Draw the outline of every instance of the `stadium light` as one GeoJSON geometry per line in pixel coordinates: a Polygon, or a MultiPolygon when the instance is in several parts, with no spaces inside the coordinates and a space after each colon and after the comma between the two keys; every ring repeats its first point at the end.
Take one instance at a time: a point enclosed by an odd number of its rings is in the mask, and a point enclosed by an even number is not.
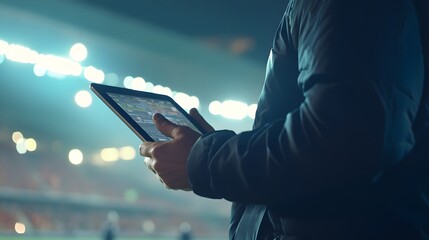
{"type": "Polygon", "coordinates": [[[13,132],[12,137],[12,139],[14,143],[19,143],[17,142],[24,138],[22,133],[18,131],[14,131],[16,132],[13,132]]]}
{"type": "Polygon", "coordinates": [[[45,68],[40,65],[41,64],[36,63],[33,68],[33,72],[37,77],[41,77],[45,76],[47,71],[46,70],[45,68]]]}
{"type": "Polygon", "coordinates": [[[155,86],[154,86],[152,91],[155,93],[160,94],[166,95],[172,97],[172,91],[169,87],[165,87],[161,85],[157,85],[155,86]]]}
{"type": "Polygon", "coordinates": [[[4,55],[6,52],[9,44],[5,41],[0,39],[0,55],[4,55]]]}
{"type": "Polygon", "coordinates": [[[17,131],[16,131],[12,133],[12,139],[13,141],[16,145],[16,149],[19,154],[24,154],[28,151],[30,151],[31,152],[36,150],[37,148],[37,143],[35,139],[33,138],[24,138],[24,136],[21,132],[17,131]]]}
{"type": "Polygon", "coordinates": [[[83,153],[78,149],[72,149],[71,151],[70,149],[68,156],[70,163],[72,163],[74,165],[78,165],[82,163],[83,161],[83,153]]]}
{"type": "Polygon", "coordinates": [[[92,98],[91,94],[87,91],[86,90],[82,90],[78,92],[77,92],[75,96],[75,101],[77,105],[83,108],[85,108],[89,107],[92,103],[92,98]]]}
{"type": "Polygon", "coordinates": [[[220,115],[222,110],[222,103],[218,101],[214,101],[209,104],[209,112],[214,115],[220,115]]]}
{"type": "Polygon", "coordinates": [[[199,99],[195,96],[191,96],[189,102],[189,104],[188,109],[195,108],[199,108],[199,99]]]}
{"type": "Polygon", "coordinates": [[[25,140],[27,139],[24,138],[19,139],[16,143],[16,149],[19,154],[25,154],[27,152],[27,148],[25,144],[25,140]]]}
{"type": "Polygon", "coordinates": [[[239,101],[231,100],[227,100],[222,103],[222,111],[221,115],[226,118],[238,120],[244,119],[247,115],[247,110],[248,106],[244,103],[239,101]]]}
{"type": "Polygon", "coordinates": [[[11,44],[6,47],[5,55],[8,60],[21,63],[28,63],[33,64],[37,62],[39,57],[39,55],[36,51],[32,50],[29,48],[21,45],[15,44],[11,44]]]}
{"type": "Polygon", "coordinates": [[[252,104],[248,106],[247,113],[248,117],[252,119],[255,119],[256,112],[257,108],[257,104],[252,104]]]}
{"type": "Polygon", "coordinates": [[[154,86],[154,84],[150,82],[146,82],[146,87],[145,91],[149,92],[153,92],[154,86]]]}
{"type": "Polygon", "coordinates": [[[132,89],[132,86],[134,78],[131,76],[126,76],[125,78],[124,76],[123,83],[124,87],[127,88],[132,89]]]}
{"type": "Polygon", "coordinates": [[[25,224],[24,224],[20,222],[16,222],[14,228],[16,233],[20,234],[24,234],[26,232],[26,228],[25,224]]]}
{"type": "Polygon", "coordinates": [[[121,147],[119,150],[119,157],[124,160],[133,160],[136,156],[136,152],[134,148],[130,146],[124,146],[126,147],[121,147]]]}
{"type": "MultiPolygon", "coordinates": [[[[47,75],[51,77],[56,77],[61,78],[65,76],[73,76],[80,77],[82,73],[84,78],[91,82],[102,83],[107,77],[103,70],[91,66],[83,67],[79,62],[84,60],[87,56],[88,52],[86,46],[81,43],[77,43],[72,46],[69,52],[71,59],[61,57],[49,54],[40,54],[36,51],[24,46],[16,44],[12,44],[0,39],[0,64],[6,59],[15,62],[34,64],[33,71],[36,76],[41,77],[47,75]]],[[[184,109],[188,110],[192,108],[199,108],[200,101],[196,96],[192,96],[182,93],[177,93],[173,91],[168,87],[158,85],[154,86],[154,84],[146,81],[141,77],[136,77],[126,76],[123,80],[123,84],[126,88],[158,93],[167,95],[173,97],[184,109]]],[[[221,103],[217,101],[210,103],[209,108],[210,113],[214,115],[219,115],[226,118],[232,119],[241,120],[247,117],[254,119],[257,106],[253,104],[249,106],[245,103],[233,100],[229,100],[221,103]]],[[[75,95],[75,100],[78,105],[82,107],[88,107],[92,102],[92,98],[85,93],[80,93],[75,95]]],[[[115,75],[115,84],[119,78],[115,75]]]]}
{"type": "Polygon", "coordinates": [[[105,78],[105,75],[103,71],[92,66],[89,66],[84,69],[84,76],[88,81],[98,83],[103,83],[105,78]]]}
{"type": "Polygon", "coordinates": [[[100,151],[100,156],[103,161],[108,162],[113,162],[118,160],[120,156],[119,154],[119,150],[117,148],[113,148],[113,147],[111,148],[105,148],[100,151]]]}
{"type": "Polygon", "coordinates": [[[25,140],[25,146],[27,150],[31,152],[35,151],[37,147],[37,143],[34,138],[29,138],[25,140]]]}
{"type": "Polygon", "coordinates": [[[53,74],[65,75],[80,76],[82,72],[82,66],[78,63],[72,60],[65,58],[49,54],[40,54],[37,60],[36,64],[38,64],[40,68],[43,68],[50,72],[55,73],[53,74]]]}
{"type": "Polygon", "coordinates": [[[81,43],[75,43],[71,48],[69,52],[70,57],[74,60],[80,62],[86,59],[87,55],[87,49],[85,45],[81,43]]]}
{"type": "Polygon", "coordinates": [[[135,90],[144,91],[145,91],[146,87],[146,81],[141,77],[136,77],[131,80],[130,88],[135,90]]]}
{"type": "Polygon", "coordinates": [[[173,99],[182,107],[186,110],[188,110],[192,108],[198,108],[199,106],[199,100],[198,98],[194,96],[190,96],[184,93],[180,92],[176,93],[175,92],[173,99]]]}
{"type": "Polygon", "coordinates": [[[237,120],[241,120],[247,117],[254,119],[255,114],[257,106],[256,104],[247,105],[247,104],[239,101],[231,100],[227,100],[223,102],[222,103],[218,101],[212,101],[209,105],[209,112],[214,115],[220,115],[225,118],[237,120]]]}

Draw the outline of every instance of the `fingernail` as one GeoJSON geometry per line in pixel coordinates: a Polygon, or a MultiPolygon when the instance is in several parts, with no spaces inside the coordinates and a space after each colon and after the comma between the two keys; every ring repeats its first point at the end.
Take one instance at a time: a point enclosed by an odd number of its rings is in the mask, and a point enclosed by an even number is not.
{"type": "Polygon", "coordinates": [[[139,145],[139,150],[140,154],[141,154],[144,147],[144,144],[143,143],[139,145]]]}
{"type": "Polygon", "coordinates": [[[153,120],[158,120],[162,118],[162,115],[159,113],[155,113],[153,116],[153,120]]]}

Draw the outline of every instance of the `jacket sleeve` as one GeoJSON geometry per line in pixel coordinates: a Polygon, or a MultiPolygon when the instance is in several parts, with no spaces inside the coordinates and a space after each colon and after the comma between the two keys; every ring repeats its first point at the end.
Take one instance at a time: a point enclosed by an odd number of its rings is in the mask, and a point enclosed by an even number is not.
{"type": "Polygon", "coordinates": [[[298,109],[287,115],[286,120],[277,120],[255,130],[238,134],[228,131],[219,131],[203,137],[195,144],[188,160],[188,167],[190,182],[195,193],[201,196],[212,198],[222,198],[236,202],[247,202],[263,204],[271,204],[292,202],[327,191],[331,191],[357,181],[369,181],[375,172],[377,162],[380,157],[380,128],[382,128],[382,118],[377,119],[373,118],[379,114],[378,109],[364,108],[371,105],[368,101],[356,102],[353,98],[359,98],[356,93],[350,93],[339,87],[327,86],[317,90],[314,96],[308,96],[305,101],[298,109]],[[336,90],[343,94],[335,94],[336,90]]]}
{"type": "MultiPolygon", "coordinates": [[[[379,170],[383,144],[385,117],[384,107],[372,75],[384,70],[382,63],[362,64],[372,60],[369,55],[378,45],[371,42],[368,34],[375,33],[381,25],[359,20],[357,15],[347,13],[334,15],[328,10],[315,5],[325,1],[298,1],[302,2],[313,2],[307,15],[296,6],[295,14],[284,19],[287,29],[289,37],[297,42],[290,44],[296,46],[299,72],[298,81],[303,93],[304,99],[298,107],[283,116],[253,130],[236,134],[230,131],[218,131],[201,137],[194,146],[188,159],[188,174],[194,192],[199,195],[211,198],[223,198],[231,201],[273,205],[295,202],[361,182],[370,182],[379,170]]],[[[283,102],[271,103],[271,108],[282,108],[283,102]]],[[[286,53],[275,46],[275,54],[281,55],[286,53]]],[[[286,81],[286,79],[266,79],[266,81],[286,81]]],[[[277,69],[267,69],[272,72],[277,69]]]]}

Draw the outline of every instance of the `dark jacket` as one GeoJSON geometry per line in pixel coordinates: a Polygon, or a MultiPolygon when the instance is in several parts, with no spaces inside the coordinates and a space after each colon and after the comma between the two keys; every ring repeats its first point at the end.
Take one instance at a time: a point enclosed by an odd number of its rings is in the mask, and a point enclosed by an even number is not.
{"type": "Polygon", "coordinates": [[[429,228],[429,152],[429,104],[425,102],[425,108],[421,107],[424,79],[424,66],[421,39],[415,10],[410,0],[290,0],[278,30],[268,61],[266,79],[259,101],[253,130],[236,134],[230,130],[218,131],[202,136],[193,147],[188,162],[189,177],[194,193],[209,198],[223,198],[233,202],[230,230],[230,239],[299,239],[423,239],[429,228]],[[415,125],[419,108],[424,110],[419,115],[421,124],[415,125]]]}

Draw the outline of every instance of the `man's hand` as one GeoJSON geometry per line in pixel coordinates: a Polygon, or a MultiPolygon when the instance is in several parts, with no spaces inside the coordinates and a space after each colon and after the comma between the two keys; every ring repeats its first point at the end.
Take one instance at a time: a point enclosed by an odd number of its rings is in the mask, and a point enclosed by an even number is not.
{"type": "MultiPolygon", "coordinates": [[[[191,189],[187,173],[187,159],[192,147],[200,136],[199,133],[186,126],[180,126],[173,123],[157,112],[153,117],[154,122],[158,130],[165,135],[172,138],[173,140],[166,142],[145,142],[140,145],[140,153],[142,156],[146,156],[145,161],[146,166],[158,176],[160,180],[167,188],[188,191],[191,189]]],[[[208,124],[198,112],[196,109],[191,109],[190,114],[207,132],[214,131],[213,127],[208,124]]]]}

